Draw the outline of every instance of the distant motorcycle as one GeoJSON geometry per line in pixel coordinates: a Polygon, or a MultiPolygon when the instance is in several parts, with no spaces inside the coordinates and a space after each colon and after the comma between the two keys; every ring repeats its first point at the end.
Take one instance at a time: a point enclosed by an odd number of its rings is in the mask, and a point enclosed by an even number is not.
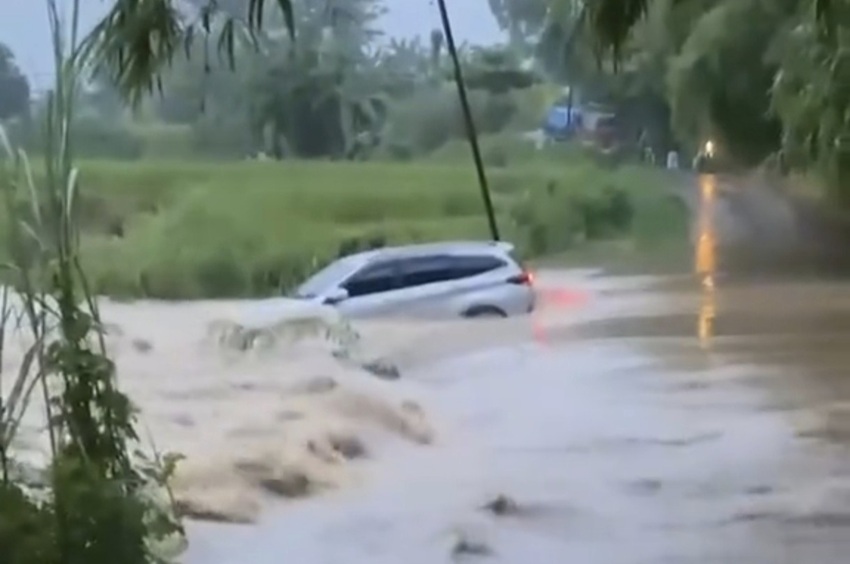
{"type": "Polygon", "coordinates": [[[711,140],[707,140],[694,159],[693,168],[698,172],[704,174],[716,174],[719,170],[719,160],[716,152],[715,143],[711,140]]]}

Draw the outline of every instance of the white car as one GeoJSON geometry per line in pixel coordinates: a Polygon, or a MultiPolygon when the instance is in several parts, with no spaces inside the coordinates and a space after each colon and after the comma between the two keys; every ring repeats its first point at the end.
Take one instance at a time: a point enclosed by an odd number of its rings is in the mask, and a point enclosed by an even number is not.
{"type": "Polygon", "coordinates": [[[514,247],[511,243],[484,241],[450,242],[381,248],[346,256],[330,264],[306,280],[294,293],[295,298],[318,304],[331,305],[347,318],[405,315],[420,317],[504,317],[531,313],[535,305],[532,274],[526,270],[513,258],[514,247]]]}

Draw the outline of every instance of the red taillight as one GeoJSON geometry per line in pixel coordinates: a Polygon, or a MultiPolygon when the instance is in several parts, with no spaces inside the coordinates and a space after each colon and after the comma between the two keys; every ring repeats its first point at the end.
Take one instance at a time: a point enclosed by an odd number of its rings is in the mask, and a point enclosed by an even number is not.
{"type": "Polygon", "coordinates": [[[521,273],[508,279],[508,282],[512,284],[522,285],[526,285],[531,286],[534,281],[534,277],[532,272],[526,270],[521,273]]]}

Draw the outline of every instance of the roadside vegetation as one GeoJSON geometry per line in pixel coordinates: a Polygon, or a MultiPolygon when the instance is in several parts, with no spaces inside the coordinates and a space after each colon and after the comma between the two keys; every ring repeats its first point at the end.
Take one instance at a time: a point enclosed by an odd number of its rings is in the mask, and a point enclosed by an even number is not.
{"type": "MultiPolygon", "coordinates": [[[[474,172],[468,165],[426,162],[408,163],[380,163],[240,162],[236,163],[148,162],[121,164],[104,161],[80,162],[81,189],[76,206],[80,230],[82,260],[94,293],[114,296],[177,299],[273,295],[291,287],[319,265],[342,254],[378,245],[448,239],[489,238],[474,172]]],[[[578,249],[590,242],[622,239],[647,248],[666,240],[686,242],[685,217],[669,190],[670,181],[661,173],[637,166],[606,170],[579,156],[570,166],[519,163],[490,170],[491,189],[504,237],[516,243],[526,259],[578,249]]],[[[23,196],[16,208],[26,213],[31,206],[23,196]]],[[[41,171],[36,171],[36,182],[42,182],[41,171]]]]}

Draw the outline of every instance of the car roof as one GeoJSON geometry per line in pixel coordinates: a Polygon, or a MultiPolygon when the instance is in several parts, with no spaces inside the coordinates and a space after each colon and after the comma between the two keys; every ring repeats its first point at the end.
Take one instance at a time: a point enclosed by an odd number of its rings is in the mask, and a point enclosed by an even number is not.
{"type": "Polygon", "coordinates": [[[496,253],[505,254],[512,252],[516,246],[510,243],[501,241],[488,241],[449,241],[377,248],[372,250],[352,254],[345,258],[353,263],[357,262],[362,264],[376,260],[404,258],[438,254],[455,254],[460,255],[479,254],[483,253],[488,254],[496,253]]]}

